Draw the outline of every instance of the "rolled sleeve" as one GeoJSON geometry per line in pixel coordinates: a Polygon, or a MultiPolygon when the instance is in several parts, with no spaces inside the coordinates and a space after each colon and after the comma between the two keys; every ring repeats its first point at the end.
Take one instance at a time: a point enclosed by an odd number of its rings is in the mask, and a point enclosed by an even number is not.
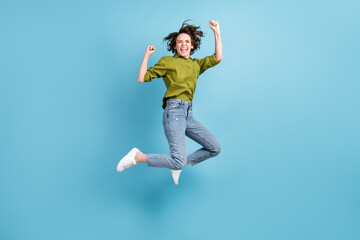
{"type": "Polygon", "coordinates": [[[201,59],[195,59],[199,65],[200,67],[200,74],[201,74],[207,70],[209,68],[213,67],[221,62],[221,59],[219,62],[216,58],[215,53],[212,55],[208,56],[201,59]]]}
{"type": "Polygon", "coordinates": [[[144,77],[144,82],[150,82],[155,78],[160,78],[166,75],[166,60],[163,56],[154,66],[149,68],[145,74],[144,77]]]}

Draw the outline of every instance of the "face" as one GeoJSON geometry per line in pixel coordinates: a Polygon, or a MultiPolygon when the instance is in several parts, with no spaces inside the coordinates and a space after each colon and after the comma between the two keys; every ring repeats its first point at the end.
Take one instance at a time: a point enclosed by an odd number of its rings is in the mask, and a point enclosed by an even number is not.
{"type": "Polygon", "coordinates": [[[186,58],[189,58],[191,49],[194,47],[191,42],[191,38],[188,34],[184,33],[182,33],[178,35],[176,41],[176,50],[179,55],[186,58]]]}

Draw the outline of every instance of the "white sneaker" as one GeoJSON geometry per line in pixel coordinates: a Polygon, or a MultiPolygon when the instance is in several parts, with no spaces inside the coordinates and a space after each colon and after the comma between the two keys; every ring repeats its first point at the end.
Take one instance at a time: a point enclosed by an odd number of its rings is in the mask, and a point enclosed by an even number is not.
{"type": "Polygon", "coordinates": [[[121,172],[127,168],[128,168],[132,166],[137,164],[137,163],[134,158],[137,153],[141,153],[140,150],[134,147],[127,155],[120,160],[116,168],[118,172],[121,172]]]}
{"type": "Polygon", "coordinates": [[[171,172],[173,180],[176,186],[178,183],[179,177],[182,170],[183,169],[177,170],[172,170],[171,168],[171,172]]]}

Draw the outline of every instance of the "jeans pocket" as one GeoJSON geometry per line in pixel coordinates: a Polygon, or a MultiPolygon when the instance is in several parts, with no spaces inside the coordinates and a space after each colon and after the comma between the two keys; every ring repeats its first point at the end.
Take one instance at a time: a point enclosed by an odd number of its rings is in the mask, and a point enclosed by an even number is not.
{"type": "Polygon", "coordinates": [[[167,109],[166,107],[165,116],[168,122],[175,121],[179,121],[177,120],[184,119],[186,116],[186,111],[184,107],[180,105],[169,105],[169,106],[167,109]]]}

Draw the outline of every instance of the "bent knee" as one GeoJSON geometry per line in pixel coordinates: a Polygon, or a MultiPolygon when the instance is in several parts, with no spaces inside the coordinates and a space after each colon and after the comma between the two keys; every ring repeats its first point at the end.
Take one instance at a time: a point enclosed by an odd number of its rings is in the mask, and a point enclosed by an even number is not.
{"type": "Polygon", "coordinates": [[[187,161],[187,157],[185,156],[173,156],[174,162],[174,168],[172,169],[177,170],[179,170],[185,167],[187,161]]]}
{"type": "Polygon", "coordinates": [[[214,146],[213,150],[211,151],[211,155],[214,156],[215,156],[219,155],[221,151],[221,147],[220,144],[216,144],[218,145],[214,146]]]}

